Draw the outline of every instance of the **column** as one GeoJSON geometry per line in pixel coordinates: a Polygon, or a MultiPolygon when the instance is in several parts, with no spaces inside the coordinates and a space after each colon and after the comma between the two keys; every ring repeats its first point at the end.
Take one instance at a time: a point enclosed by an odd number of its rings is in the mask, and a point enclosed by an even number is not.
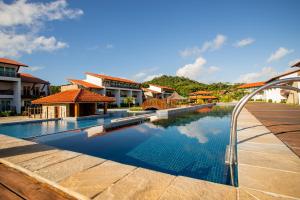
{"type": "Polygon", "coordinates": [[[75,114],[74,115],[75,117],[79,117],[80,109],[79,108],[79,104],[77,103],[76,102],[74,108],[75,114]]]}
{"type": "Polygon", "coordinates": [[[107,114],[108,103],[104,103],[104,105],[103,114],[107,114]]]}
{"type": "Polygon", "coordinates": [[[121,103],[120,94],[120,90],[119,89],[115,91],[115,98],[117,106],[120,107],[121,103]]]}
{"type": "Polygon", "coordinates": [[[141,106],[143,102],[143,98],[142,91],[140,91],[139,93],[138,91],[137,97],[137,101],[139,105],[140,106],[141,106]]]}
{"type": "Polygon", "coordinates": [[[17,115],[18,114],[22,113],[21,112],[21,81],[19,80],[15,82],[14,83],[14,94],[13,103],[16,108],[17,115]]]}

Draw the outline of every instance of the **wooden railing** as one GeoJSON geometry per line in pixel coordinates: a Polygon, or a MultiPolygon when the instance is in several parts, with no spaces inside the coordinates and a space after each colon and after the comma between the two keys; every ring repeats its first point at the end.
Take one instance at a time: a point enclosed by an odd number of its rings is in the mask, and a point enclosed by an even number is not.
{"type": "Polygon", "coordinates": [[[173,106],[169,103],[168,103],[166,99],[162,99],[152,98],[153,99],[149,99],[143,102],[142,106],[143,110],[156,109],[158,110],[171,108],[173,107],[175,106],[173,106]]]}

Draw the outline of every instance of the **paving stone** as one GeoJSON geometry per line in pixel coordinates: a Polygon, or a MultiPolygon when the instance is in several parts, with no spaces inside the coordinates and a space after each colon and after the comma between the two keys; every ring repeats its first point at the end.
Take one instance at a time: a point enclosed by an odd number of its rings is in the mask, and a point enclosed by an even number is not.
{"type": "Polygon", "coordinates": [[[239,184],[240,186],[269,192],[290,196],[300,198],[300,192],[299,188],[300,182],[300,173],[291,172],[273,169],[269,168],[265,168],[242,164],[239,164],[238,170],[239,184]]]}
{"type": "Polygon", "coordinates": [[[51,180],[55,182],[58,182],[72,175],[85,170],[87,169],[105,162],[105,160],[103,159],[90,156],[86,155],[81,155],[74,158],[70,159],[64,161],[41,169],[37,171],[36,172],[36,173],[45,178],[51,180]]]}
{"type": "Polygon", "coordinates": [[[184,177],[178,176],[167,189],[161,197],[160,199],[163,200],[200,200],[198,199],[205,200],[235,200],[237,196],[236,189],[233,187],[220,184],[213,183],[205,181],[184,177]]]}
{"type": "Polygon", "coordinates": [[[238,158],[239,164],[245,164],[257,166],[265,167],[284,170],[296,172],[300,172],[300,159],[297,157],[290,157],[285,155],[256,152],[252,152],[240,150],[238,152],[238,158]]]}
{"type": "Polygon", "coordinates": [[[65,187],[82,194],[90,198],[94,197],[117,181],[122,178],[133,170],[135,169],[135,167],[118,163],[111,161],[106,161],[106,162],[79,173],[73,175],[61,181],[60,184],[65,187]]]}
{"type": "Polygon", "coordinates": [[[35,171],[39,169],[43,168],[52,164],[58,163],[63,161],[80,155],[81,154],[69,151],[64,151],[60,150],[62,151],[57,151],[53,153],[42,156],[29,160],[19,163],[19,165],[31,171],[35,171]]]}
{"type": "Polygon", "coordinates": [[[115,184],[108,188],[102,193],[95,198],[95,200],[99,200],[101,199],[105,200],[110,199],[124,199],[128,200],[134,199],[138,200],[140,199],[147,200],[158,199],[168,186],[175,177],[171,175],[141,168],[135,170],[130,174],[115,184]]]}
{"type": "MultiPolygon", "coordinates": [[[[282,196],[277,194],[268,193],[260,191],[250,189],[246,188],[244,188],[240,189],[240,192],[243,191],[249,195],[256,198],[255,199],[255,200],[259,199],[260,200],[295,200],[295,198],[290,197],[286,196],[282,196]]],[[[240,200],[246,200],[248,199],[243,199],[243,196],[241,195],[240,194],[240,200]],[[242,196],[242,199],[241,197],[242,196]]]]}
{"type": "Polygon", "coordinates": [[[34,143],[33,143],[29,145],[25,145],[28,143],[19,142],[21,143],[16,143],[18,146],[15,145],[9,148],[3,149],[0,150],[0,156],[1,158],[13,163],[18,163],[35,158],[41,156],[53,153],[57,151],[57,150],[52,147],[47,146],[34,143]]]}
{"type": "Polygon", "coordinates": [[[239,196],[238,200],[260,200],[258,199],[244,190],[239,188],[238,191],[238,198],[239,196]]]}

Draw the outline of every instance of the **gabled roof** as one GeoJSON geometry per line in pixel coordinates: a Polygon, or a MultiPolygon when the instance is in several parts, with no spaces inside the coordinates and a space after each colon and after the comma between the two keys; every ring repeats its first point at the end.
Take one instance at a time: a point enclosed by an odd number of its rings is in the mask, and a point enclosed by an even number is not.
{"type": "Polygon", "coordinates": [[[32,101],[33,104],[50,104],[69,103],[85,103],[104,102],[115,102],[114,98],[109,97],[99,94],[83,89],[75,89],[73,90],[68,90],[58,93],[45,97],[32,101]]]}
{"type": "Polygon", "coordinates": [[[68,79],[69,81],[70,82],[76,85],[80,85],[86,88],[91,89],[103,89],[103,87],[90,83],[86,81],[73,79],[68,79]]]}
{"type": "Polygon", "coordinates": [[[21,80],[21,82],[32,83],[48,84],[49,84],[49,82],[36,77],[30,74],[24,73],[19,73],[21,80]]]}
{"type": "Polygon", "coordinates": [[[266,84],[264,83],[266,82],[256,82],[252,83],[249,83],[241,85],[238,87],[236,88],[241,89],[251,88],[260,87],[266,84]]]}
{"type": "Polygon", "coordinates": [[[28,65],[18,62],[17,61],[5,58],[0,58],[0,63],[11,64],[12,65],[19,66],[28,67],[28,65]]]}
{"type": "Polygon", "coordinates": [[[266,83],[271,82],[284,76],[285,76],[298,72],[300,72],[300,68],[294,70],[290,70],[281,74],[278,75],[272,78],[267,81],[266,82],[266,83]]]}
{"type": "Polygon", "coordinates": [[[155,94],[161,94],[161,92],[155,91],[148,88],[142,88],[143,91],[147,92],[151,92],[155,94]]]}
{"type": "Polygon", "coordinates": [[[210,91],[198,91],[188,94],[192,96],[193,95],[208,95],[214,93],[210,91]]]}
{"type": "Polygon", "coordinates": [[[85,73],[88,75],[89,75],[99,78],[109,80],[121,82],[130,83],[137,84],[141,84],[134,81],[128,79],[116,77],[114,77],[102,74],[98,74],[87,72],[85,73]]]}
{"type": "Polygon", "coordinates": [[[154,84],[150,83],[152,84],[148,84],[150,85],[164,89],[171,90],[175,90],[175,89],[167,86],[163,86],[154,84]]]}
{"type": "Polygon", "coordinates": [[[290,67],[300,67],[300,61],[299,61],[295,63],[290,67]]]}

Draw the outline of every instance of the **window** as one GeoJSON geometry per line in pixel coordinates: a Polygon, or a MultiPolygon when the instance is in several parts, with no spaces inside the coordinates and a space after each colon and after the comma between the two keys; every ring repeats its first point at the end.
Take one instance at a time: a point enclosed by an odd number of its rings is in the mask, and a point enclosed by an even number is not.
{"type": "Polygon", "coordinates": [[[0,76],[4,76],[4,67],[0,66],[0,76]]]}
{"type": "Polygon", "coordinates": [[[1,100],[0,103],[0,110],[3,111],[7,111],[11,110],[11,100],[3,99],[5,100],[1,100]]]}
{"type": "Polygon", "coordinates": [[[30,96],[30,86],[23,86],[23,95],[26,96],[30,96]]]}

